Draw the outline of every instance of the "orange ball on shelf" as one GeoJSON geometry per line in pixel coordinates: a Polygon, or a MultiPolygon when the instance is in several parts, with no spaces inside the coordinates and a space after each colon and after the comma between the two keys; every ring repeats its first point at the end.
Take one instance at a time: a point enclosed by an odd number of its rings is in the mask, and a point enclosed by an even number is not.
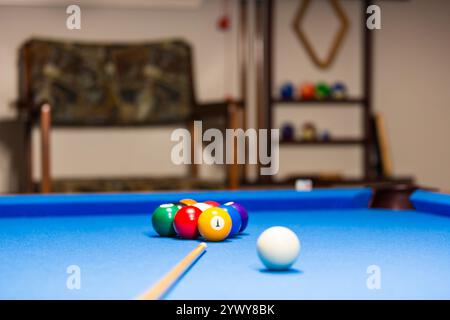
{"type": "Polygon", "coordinates": [[[315,98],[315,85],[312,83],[306,82],[301,85],[299,89],[299,94],[298,94],[300,98],[306,100],[310,100],[315,98]]]}

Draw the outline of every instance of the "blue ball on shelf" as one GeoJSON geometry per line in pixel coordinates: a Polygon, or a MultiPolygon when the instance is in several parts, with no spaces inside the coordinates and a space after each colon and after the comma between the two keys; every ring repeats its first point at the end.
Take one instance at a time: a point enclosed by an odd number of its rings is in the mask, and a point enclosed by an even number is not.
{"type": "Polygon", "coordinates": [[[329,141],[331,139],[331,135],[329,131],[327,130],[325,130],[320,133],[319,138],[322,141],[329,141]]]}
{"type": "Polygon", "coordinates": [[[281,131],[281,140],[284,141],[290,141],[294,140],[295,132],[295,126],[289,123],[286,123],[282,126],[281,131]]]}
{"type": "Polygon", "coordinates": [[[331,94],[334,99],[345,99],[347,96],[347,89],[344,83],[340,82],[335,82],[331,88],[331,94]]]}
{"type": "Polygon", "coordinates": [[[293,99],[294,95],[294,85],[291,83],[290,82],[283,84],[283,85],[280,89],[280,95],[282,99],[287,100],[293,99]]]}

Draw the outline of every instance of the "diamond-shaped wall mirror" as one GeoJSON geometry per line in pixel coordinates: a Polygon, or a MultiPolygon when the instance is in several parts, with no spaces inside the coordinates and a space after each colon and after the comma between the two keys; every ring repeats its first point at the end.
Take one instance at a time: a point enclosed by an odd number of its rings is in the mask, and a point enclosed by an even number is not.
{"type": "Polygon", "coordinates": [[[339,21],[339,27],[334,37],[329,51],[325,58],[321,59],[312,45],[306,34],[305,30],[302,26],[305,16],[311,3],[311,0],[303,0],[300,5],[293,22],[292,26],[298,38],[305,48],[312,60],[319,68],[326,69],[332,64],[347,32],[348,31],[349,23],[348,19],[338,0],[327,0],[326,2],[330,4],[339,21]]]}

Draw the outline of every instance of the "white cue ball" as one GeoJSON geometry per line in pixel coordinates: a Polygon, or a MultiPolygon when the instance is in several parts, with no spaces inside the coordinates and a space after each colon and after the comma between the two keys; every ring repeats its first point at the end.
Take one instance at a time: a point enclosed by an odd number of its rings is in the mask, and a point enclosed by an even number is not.
{"type": "Polygon", "coordinates": [[[202,211],[202,212],[209,208],[213,207],[212,206],[208,204],[204,203],[196,203],[192,206],[196,207],[202,211]]]}
{"type": "Polygon", "coordinates": [[[300,242],[296,234],[291,230],[285,227],[275,226],[267,229],[260,235],[257,241],[257,253],[263,264],[270,270],[285,270],[290,268],[298,258],[300,252],[301,246],[300,242]]]}

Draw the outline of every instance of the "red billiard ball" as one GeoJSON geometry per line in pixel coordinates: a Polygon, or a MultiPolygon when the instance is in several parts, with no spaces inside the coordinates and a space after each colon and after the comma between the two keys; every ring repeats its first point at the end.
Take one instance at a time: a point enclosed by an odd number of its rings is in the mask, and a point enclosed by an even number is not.
{"type": "Polygon", "coordinates": [[[210,200],[202,202],[210,205],[214,207],[219,207],[220,205],[221,204],[215,201],[210,200]]]}
{"type": "Polygon", "coordinates": [[[202,212],[199,208],[192,206],[184,206],[179,209],[176,214],[174,218],[173,224],[175,231],[180,238],[189,239],[193,239],[197,238],[199,234],[198,231],[198,221],[199,217],[202,212]]]}

